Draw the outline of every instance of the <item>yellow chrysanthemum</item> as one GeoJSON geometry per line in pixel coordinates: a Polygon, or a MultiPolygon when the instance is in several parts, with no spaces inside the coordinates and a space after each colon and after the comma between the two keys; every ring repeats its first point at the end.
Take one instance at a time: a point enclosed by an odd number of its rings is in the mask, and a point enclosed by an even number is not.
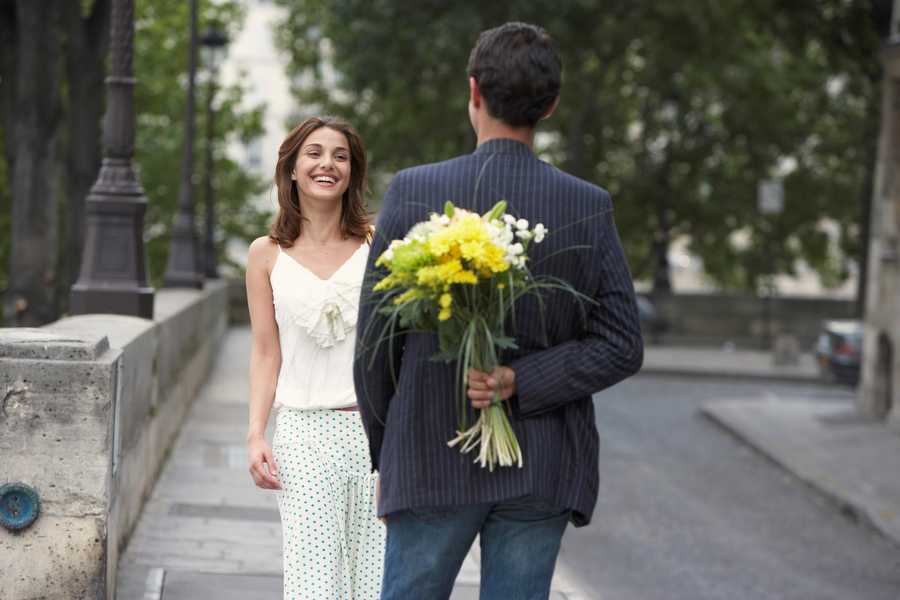
{"type": "Polygon", "coordinates": [[[451,284],[455,283],[476,284],[478,280],[476,276],[472,271],[464,269],[462,263],[458,260],[449,260],[438,265],[422,267],[418,272],[416,283],[421,286],[436,289],[447,289],[451,284]]]}
{"type": "Polygon", "coordinates": [[[477,214],[471,213],[463,213],[445,228],[434,233],[429,237],[427,242],[428,250],[433,256],[440,258],[455,251],[465,244],[486,242],[489,238],[485,224],[477,214]]]}
{"type": "Polygon", "coordinates": [[[482,265],[494,273],[499,273],[507,271],[510,265],[506,260],[504,250],[492,243],[484,247],[484,256],[480,261],[482,265]]]}
{"type": "Polygon", "coordinates": [[[486,254],[485,242],[475,241],[468,241],[463,243],[459,246],[462,257],[468,260],[483,260],[486,254]]]}
{"type": "Polygon", "coordinates": [[[452,297],[450,293],[445,293],[440,296],[439,303],[442,308],[447,309],[451,306],[452,302],[452,297]]]}
{"type": "Polygon", "coordinates": [[[441,321],[446,321],[452,316],[450,308],[444,308],[439,311],[438,319],[441,321]]]}

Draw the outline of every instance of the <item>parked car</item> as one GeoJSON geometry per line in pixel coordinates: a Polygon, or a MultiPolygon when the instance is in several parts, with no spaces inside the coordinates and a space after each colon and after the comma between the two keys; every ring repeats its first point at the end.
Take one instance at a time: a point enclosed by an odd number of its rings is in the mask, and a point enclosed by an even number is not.
{"type": "Polygon", "coordinates": [[[863,325],[861,321],[855,320],[830,320],[823,323],[818,339],[815,352],[820,374],[828,381],[835,381],[852,385],[856,385],[859,381],[862,355],[863,333],[863,325]]]}

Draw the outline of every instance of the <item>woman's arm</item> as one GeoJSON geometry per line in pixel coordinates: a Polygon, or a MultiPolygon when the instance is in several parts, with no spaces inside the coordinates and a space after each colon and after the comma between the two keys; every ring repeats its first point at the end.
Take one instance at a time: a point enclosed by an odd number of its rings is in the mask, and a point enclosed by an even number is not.
{"type": "Polygon", "coordinates": [[[274,399],[278,373],[281,365],[281,356],[277,326],[274,313],[273,298],[269,275],[277,253],[274,243],[265,236],[255,240],[250,246],[246,271],[246,285],[252,335],[252,343],[250,359],[250,385],[249,424],[247,438],[250,472],[257,486],[266,489],[281,489],[271,449],[265,438],[265,432],[274,399]]]}

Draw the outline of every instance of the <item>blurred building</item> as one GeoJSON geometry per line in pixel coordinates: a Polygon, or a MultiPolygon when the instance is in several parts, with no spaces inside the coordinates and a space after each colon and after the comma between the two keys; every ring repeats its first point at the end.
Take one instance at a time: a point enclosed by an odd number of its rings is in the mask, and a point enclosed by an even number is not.
{"type": "MultiPolygon", "coordinates": [[[[274,39],[274,28],[285,18],[286,9],[267,0],[245,0],[247,13],[243,28],[231,43],[228,57],[222,68],[222,78],[225,86],[239,82],[246,86],[244,101],[249,108],[265,104],[262,136],[251,140],[232,140],[228,149],[229,155],[240,162],[245,169],[269,181],[273,178],[279,146],[291,127],[291,115],[297,111],[290,89],[290,81],[287,75],[288,56],[277,48],[274,39]]],[[[271,184],[259,197],[253,199],[257,207],[274,213],[278,202],[271,184]]],[[[247,244],[238,240],[232,240],[227,249],[228,256],[239,264],[246,264],[247,244]]],[[[267,231],[260,231],[258,235],[264,235],[267,231]]]]}
{"type": "Polygon", "coordinates": [[[883,53],[884,75],[880,140],[871,225],[870,261],[868,282],[862,378],[859,394],[859,406],[866,415],[886,419],[900,431],[900,355],[897,350],[900,343],[900,29],[900,0],[895,0],[890,38],[883,53]]]}

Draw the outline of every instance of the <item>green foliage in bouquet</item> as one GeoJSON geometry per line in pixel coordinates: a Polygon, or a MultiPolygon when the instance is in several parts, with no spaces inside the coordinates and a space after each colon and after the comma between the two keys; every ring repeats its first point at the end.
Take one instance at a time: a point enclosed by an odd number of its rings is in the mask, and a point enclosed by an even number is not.
{"type": "Polygon", "coordinates": [[[507,406],[497,396],[488,408],[482,409],[476,424],[467,424],[467,373],[472,368],[489,373],[499,365],[498,350],[517,348],[515,340],[504,332],[508,317],[515,321],[515,302],[526,294],[536,294],[539,300],[543,290],[559,289],[570,293],[578,299],[593,302],[566,282],[554,277],[533,277],[527,266],[529,245],[540,243],[548,233],[540,222],[531,229],[528,222],[505,213],[507,202],[501,201],[483,216],[460,208],[447,201],[443,214],[431,213],[429,220],[416,224],[402,240],[394,240],[376,262],[376,266],[385,267],[389,273],[374,286],[373,291],[380,295],[376,310],[387,317],[379,332],[365,331],[364,339],[377,332],[376,344],[389,343],[404,331],[411,330],[434,332],[438,335],[439,351],[431,359],[456,363],[459,402],[459,424],[455,437],[447,443],[451,447],[459,445],[464,454],[481,445],[476,462],[492,471],[497,466],[523,465],[522,452],[506,413],[507,406]]]}

